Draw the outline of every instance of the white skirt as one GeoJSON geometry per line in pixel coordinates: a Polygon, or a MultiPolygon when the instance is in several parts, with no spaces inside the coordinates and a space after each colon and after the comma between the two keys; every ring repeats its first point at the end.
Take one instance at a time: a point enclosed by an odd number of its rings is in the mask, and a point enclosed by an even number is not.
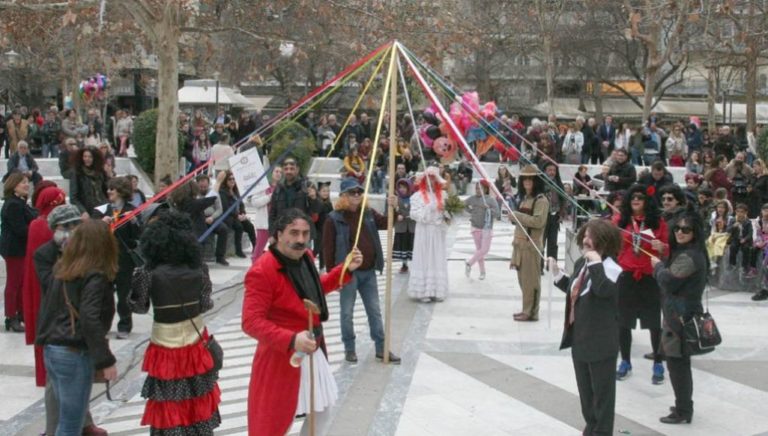
{"type": "Polygon", "coordinates": [[[446,298],[449,292],[446,241],[446,227],[442,225],[432,225],[417,223],[415,229],[413,255],[410,265],[410,273],[407,293],[412,298],[423,298],[427,297],[446,298]]]}
{"type": "MultiPolygon", "coordinates": [[[[315,395],[314,412],[321,412],[335,404],[338,393],[337,386],[333,375],[327,360],[321,349],[318,348],[314,353],[314,367],[315,395]]],[[[301,378],[298,402],[296,415],[306,414],[310,407],[310,360],[308,355],[302,360],[301,367],[301,378]]]]}

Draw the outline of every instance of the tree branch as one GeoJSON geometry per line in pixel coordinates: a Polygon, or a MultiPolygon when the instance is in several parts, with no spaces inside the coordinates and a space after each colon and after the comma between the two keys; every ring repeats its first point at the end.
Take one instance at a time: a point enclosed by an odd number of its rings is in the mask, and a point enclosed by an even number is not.
{"type": "Polygon", "coordinates": [[[0,1],[0,10],[18,9],[22,9],[35,12],[54,11],[81,10],[93,7],[99,4],[99,0],[81,0],[70,4],[70,2],[49,3],[31,4],[21,3],[14,1],[0,1]]]}

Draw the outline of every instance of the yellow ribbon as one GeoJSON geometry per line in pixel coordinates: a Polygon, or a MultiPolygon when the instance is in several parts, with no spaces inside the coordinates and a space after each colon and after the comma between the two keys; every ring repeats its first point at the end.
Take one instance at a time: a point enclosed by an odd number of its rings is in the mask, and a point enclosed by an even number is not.
{"type": "MultiPolygon", "coordinates": [[[[379,143],[381,131],[388,100],[391,78],[395,68],[396,62],[395,63],[397,50],[391,50],[390,63],[383,92],[381,107],[378,118],[376,133],[373,145],[369,167],[366,176],[362,202],[360,206],[360,214],[353,246],[345,259],[340,280],[341,285],[346,272],[352,259],[352,253],[358,246],[359,239],[361,232],[367,203],[368,195],[373,169],[375,165],[375,158],[379,143]]],[[[390,153],[392,150],[393,144],[390,144],[390,153]]]]}

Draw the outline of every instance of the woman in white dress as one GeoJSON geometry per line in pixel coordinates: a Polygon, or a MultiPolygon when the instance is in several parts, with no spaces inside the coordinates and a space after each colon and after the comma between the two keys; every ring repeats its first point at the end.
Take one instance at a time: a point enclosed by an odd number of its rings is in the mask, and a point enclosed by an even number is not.
{"type": "Polygon", "coordinates": [[[416,223],[414,240],[413,259],[411,264],[408,291],[409,296],[424,303],[432,301],[442,301],[447,297],[448,289],[448,280],[446,242],[446,232],[447,228],[446,217],[444,210],[445,181],[439,174],[438,167],[428,167],[425,172],[418,175],[415,183],[417,190],[411,197],[411,217],[416,223]]]}

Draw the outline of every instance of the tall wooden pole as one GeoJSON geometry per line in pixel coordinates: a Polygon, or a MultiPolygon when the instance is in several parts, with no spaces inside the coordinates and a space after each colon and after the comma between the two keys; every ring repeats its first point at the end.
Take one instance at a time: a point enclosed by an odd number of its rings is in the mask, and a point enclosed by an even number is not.
{"type": "MultiPolygon", "coordinates": [[[[390,68],[389,74],[390,78],[390,126],[388,176],[388,183],[387,196],[391,195],[395,193],[395,152],[397,136],[397,127],[396,123],[397,109],[397,75],[395,70],[397,62],[396,61],[398,54],[398,45],[395,40],[391,53],[390,68]]],[[[388,364],[391,344],[391,330],[392,280],[393,240],[393,227],[396,204],[388,202],[387,225],[387,252],[385,298],[385,336],[383,362],[388,364]]]]}

